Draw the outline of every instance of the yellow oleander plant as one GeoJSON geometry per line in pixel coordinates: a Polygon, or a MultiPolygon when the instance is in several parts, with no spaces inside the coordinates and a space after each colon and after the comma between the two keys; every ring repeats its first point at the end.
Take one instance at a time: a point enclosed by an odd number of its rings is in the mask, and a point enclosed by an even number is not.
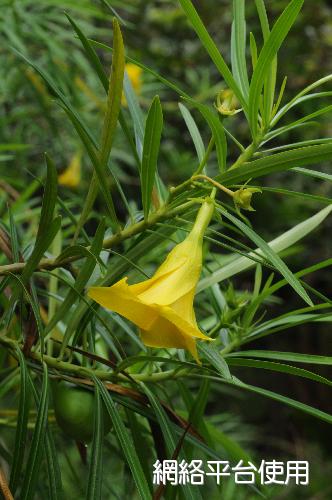
{"type": "Polygon", "coordinates": [[[47,0],[43,3],[9,2],[0,24],[13,58],[13,102],[4,104],[4,143],[0,145],[0,492],[6,500],[131,498],[135,500],[222,498],[233,500],[269,498],[329,497],[330,484],[323,488],[321,465],[330,466],[323,447],[311,460],[317,479],[303,492],[294,481],[272,486],[262,481],[261,460],[292,461],[302,449],[304,461],[310,453],[308,425],[324,437],[332,416],[327,403],[306,398],[306,383],[317,384],[321,391],[330,391],[332,382],[326,369],[332,362],[330,354],[316,343],[331,323],[332,315],[328,273],[332,263],[331,255],[320,255],[315,242],[327,239],[323,228],[332,211],[331,176],[327,171],[332,155],[332,139],[317,133],[316,123],[331,115],[331,90],[316,90],[332,81],[330,74],[297,91],[281,79],[280,49],[300,14],[304,0],[289,0],[273,6],[263,0],[238,0],[223,2],[232,22],[229,53],[224,56],[202,20],[203,2],[180,0],[173,7],[164,2],[145,2],[144,13],[157,31],[166,29],[166,19],[179,34],[189,61],[185,69],[169,61],[170,74],[159,74],[158,60],[170,47],[157,51],[153,44],[154,33],[145,33],[144,50],[134,46],[137,35],[130,16],[142,6],[136,2],[66,2],[67,17],[62,16],[63,2],[47,0]],[[236,471],[245,463],[254,469],[250,484],[235,484],[232,476],[219,483],[207,474],[213,464],[231,464],[236,471]],[[191,25],[208,61],[204,72],[198,72],[188,30],[191,25]],[[158,483],[157,471],[164,463],[183,472],[178,484],[171,484],[170,475],[158,483]],[[23,102],[16,69],[26,78],[36,101],[23,102]],[[206,485],[189,484],[198,465],[206,465],[206,485]],[[59,38],[54,36],[53,9],[60,9],[59,38]],[[31,114],[30,144],[25,144],[27,112],[31,114]],[[281,200],[288,205],[282,221],[277,208],[281,200]],[[268,18],[283,4],[284,8],[273,23],[268,18]],[[33,56],[36,42],[40,43],[40,59],[33,56]],[[246,35],[246,24],[254,27],[249,39],[246,35]],[[257,19],[247,18],[249,4],[257,19]],[[294,432],[284,431],[291,419],[294,432]],[[108,15],[114,15],[112,27],[108,15]]]}

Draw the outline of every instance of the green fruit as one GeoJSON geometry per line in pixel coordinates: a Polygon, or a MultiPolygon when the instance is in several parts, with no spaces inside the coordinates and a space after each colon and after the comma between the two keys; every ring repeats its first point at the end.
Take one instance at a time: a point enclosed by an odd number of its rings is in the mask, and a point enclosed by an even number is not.
{"type": "MultiPolygon", "coordinates": [[[[60,382],[54,382],[52,386],[54,408],[56,420],[58,424],[65,434],[80,442],[88,442],[92,440],[93,434],[94,419],[95,397],[93,392],[61,380],[60,382]]],[[[111,427],[111,421],[106,408],[102,405],[104,428],[104,436],[108,433],[111,427]]]]}

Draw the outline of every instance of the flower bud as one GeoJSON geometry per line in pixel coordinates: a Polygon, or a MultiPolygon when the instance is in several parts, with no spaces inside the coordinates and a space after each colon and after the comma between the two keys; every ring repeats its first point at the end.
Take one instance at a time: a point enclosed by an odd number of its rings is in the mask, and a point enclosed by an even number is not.
{"type": "Polygon", "coordinates": [[[257,192],[262,193],[261,189],[257,188],[240,188],[240,189],[234,192],[233,200],[237,208],[238,208],[250,211],[255,211],[255,210],[251,205],[251,201],[253,193],[257,192]]]}
{"type": "Polygon", "coordinates": [[[239,103],[234,93],[231,89],[226,89],[219,92],[216,99],[216,107],[219,113],[225,116],[231,116],[241,111],[241,108],[238,109],[239,103]]]}

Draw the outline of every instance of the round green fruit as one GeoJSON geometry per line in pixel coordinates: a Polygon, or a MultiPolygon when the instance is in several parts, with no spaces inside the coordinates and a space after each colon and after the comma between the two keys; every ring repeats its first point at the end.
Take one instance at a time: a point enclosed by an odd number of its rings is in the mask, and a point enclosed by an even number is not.
{"type": "MultiPolygon", "coordinates": [[[[53,401],[56,421],[65,434],[78,441],[87,443],[92,440],[93,434],[95,399],[95,395],[93,392],[64,381],[52,383],[53,401]]],[[[104,426],[104,436],[110,431],[111,425],[111,421],[108,413],[103,403],[102,407],[104,426]]]]}

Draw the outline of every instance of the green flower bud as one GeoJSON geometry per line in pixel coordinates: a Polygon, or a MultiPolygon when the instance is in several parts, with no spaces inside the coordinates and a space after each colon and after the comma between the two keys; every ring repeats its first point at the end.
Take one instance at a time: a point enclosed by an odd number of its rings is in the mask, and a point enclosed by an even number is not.
{"type": "Polygon", "coordinates": [[[241,108],[238,109],[239,103],[234,93],[231,89],[226,89],[219,92],[216,99],[216,107],[219,113],[225,116],[231,116],[241,111],[241,108]]]}
{"type": "Polygon", "coordinates": [[[257,192],[262,193],[261,189],[257,188],[240,188],[240,189],[234,192],[233,200],[235,204],[236,207],[242,209],[250,211],[255,211],[255,210],[251,205],[251,201],[253,193],[257,192]]]}

